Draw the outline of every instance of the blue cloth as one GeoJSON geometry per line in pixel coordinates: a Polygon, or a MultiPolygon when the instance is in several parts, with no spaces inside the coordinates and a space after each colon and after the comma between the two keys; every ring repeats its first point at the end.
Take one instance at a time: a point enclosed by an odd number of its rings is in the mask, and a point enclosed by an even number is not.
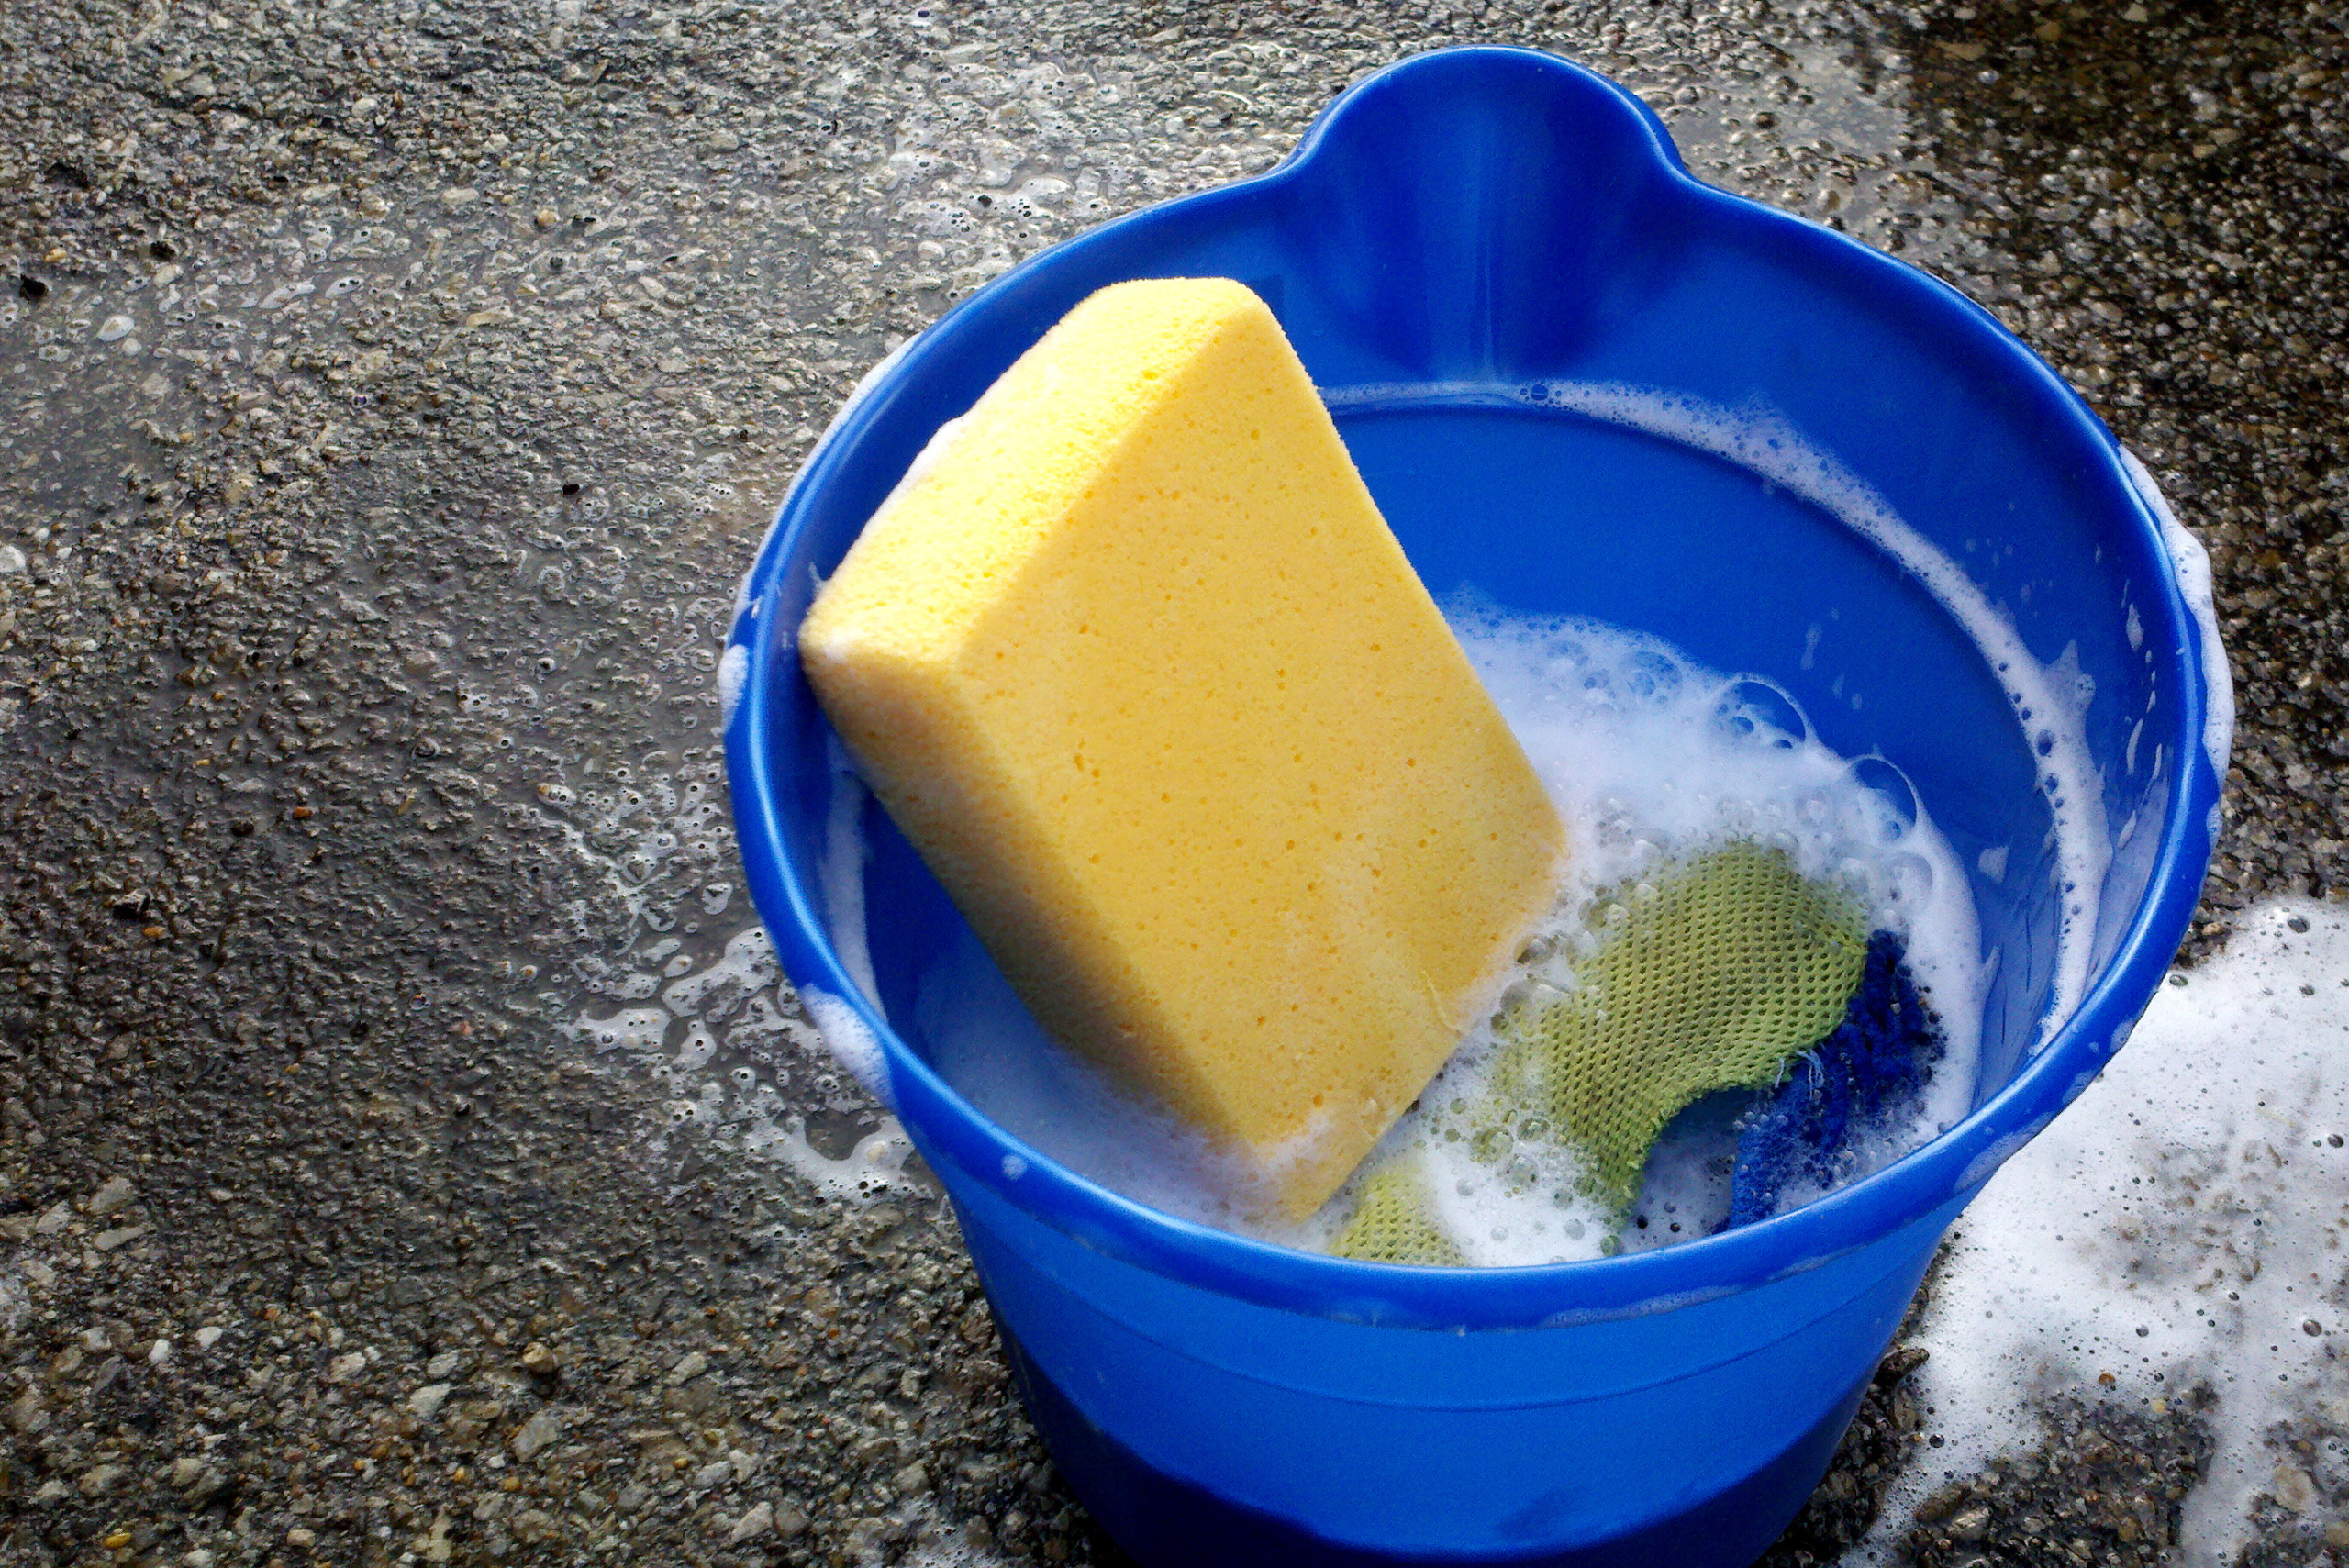
{"type": "Polygon", "coordinates": [[[1942,1028],[1920,998],[1905,962],[1905,945],[1889,931],[1872,934],[1861,980],[1841,1024],[1817,1046],[1790,1062],[1787,1078],[1741,1119],[1731,1182],[1731,1212],[1725,1229],[1771,1217],[1789,1185],[1830,1186],[1844,1174],[1845,1155],[1863,1136],[1916,1107],[1927,1073],[1944,1047],[1942,1028]]]}

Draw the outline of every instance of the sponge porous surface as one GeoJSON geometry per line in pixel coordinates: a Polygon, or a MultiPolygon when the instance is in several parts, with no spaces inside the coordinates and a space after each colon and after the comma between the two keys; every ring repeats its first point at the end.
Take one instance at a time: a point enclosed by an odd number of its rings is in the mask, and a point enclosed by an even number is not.
{"type": "Polygon", "coordinates": [[[1260,299],[1227,279],[1118,284],[1083,303],[1008,371],[880,509],[823,590],[800,632],[801,659],[819,698],[892,816],[940,877],[1030,1007],[1054,1035],[1197,1126],[1235,1156],[1235,1196],[1244,1208],[1297,1217],[1320,1205],[1408,1106],[1493,997],[1525,930],[1550,905],[1564,832],[1537,777],[1375,508],[1298,360],[1260,299]]]}

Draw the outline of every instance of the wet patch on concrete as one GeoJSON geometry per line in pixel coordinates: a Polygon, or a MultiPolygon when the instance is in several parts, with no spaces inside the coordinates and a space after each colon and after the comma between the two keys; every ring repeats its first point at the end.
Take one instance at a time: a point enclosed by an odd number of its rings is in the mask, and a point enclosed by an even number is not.
{"type": "MultiPolygon", "coordinates": [[[[1416,49],[1480,39],[1554,47],[1631,83],[1674,124],[1698,172],[1931,265],[1986,302],[2087,389],[2212,544],[2245,701],[2234,819],[2199,940],[2264,892],[2332,890],[2343,856],[2335,554],[2343,516],[2343,33],[2321,13],[2239,6],[1448,6],[1411,17],[1331,4],[798,6],[393,3],[217,9],[151,0],[0,17],[0,1538],[25,1562],[646,1560],[807,1562],[1108,1561],[1019,1416],[950,1218],[913,1166],[882,1191],[826,1183],[884,1120],[810,1049],[794,998],[758,965],[722,799],[713,673],[737,575],[814,434],[866,365],[1011,261],[1114,212],[1267,168],[1347,81],[1416,49]]],[[[1888,1377],[1787,1551],[1820,1561],[1855,1538],[1932,1423],[1888,1377]]],[[[1971,1487],[2014,1541],[2039,1495],[2009,1466],[1971,1487]]],[[[2069,1474],[2060,1421],[2044,1471],[2069,1474]]]]}

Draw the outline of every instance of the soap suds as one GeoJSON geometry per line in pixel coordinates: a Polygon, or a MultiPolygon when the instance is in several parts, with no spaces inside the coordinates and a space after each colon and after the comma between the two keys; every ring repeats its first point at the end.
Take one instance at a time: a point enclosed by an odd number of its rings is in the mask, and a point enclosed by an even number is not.
{"type": "MultiPolygon", "coordinates": [[[[717,865],[729,852],[721,785],[722,771],[713,748],[709,755],[688,748],[674,773],[647,770],[641,778],[628,763],[612,767],[604,777],[578,788],[552,778],[535,784],[536,803],[524,807],[543,829],[562,841],[573,855],[597,873],[641,928],[664,931],[674,918],[655,912],[651,900],[664,873],[678,865],[717,865]]],[[[570,909],[574,931],[584,940],[585,905],[581,902],[570,909]]],[[[730,884],[711,883],[707,888],[730,893],[730,884]]]]}
{"type": "MultiPolygon", "coordinates": [[[[887,1189],[872,1156],[888,1152],[886,1140],[858,1156],[855,1146],[878,1135],[903,1136],[893,1118],[877,1115],[863,1080],[880,1081],[878,1045],[842,1002],[847,1026],[834,1028],[856,1072],[847,1072],[787,984],[770,933],[741,909],[739,862],[725,815],[723,758],[716,746],[652,750],[639,758],[589,763],[569,778],[540,778],[528,810],[543,833],[566,845],[625,899],[635,926],[622,951],[578,951],[554,973],[518,955],[501,965],[509,984],[538,1007],[561,1010],[560,1030],[596,1072],[647,1077],[668,1103],[647,1131],[655,1149],[684,1138],[796,1170],[823,1193],[871,1200],[887,1189]]],[[[586,899],[573,900],[559,912],[574,943],[598,947],[586,899]]],[[[695,652],[718,657],[698,637],[677,649],[674,664],[690,667],[695,652]]],[[[696,601],[687,618],[703,621],[723,607],[696,601]]]]}
{"type": "Polygon", "coordinates": [[[799,993],[800,1001],[820,1034],[824,1045],[844,1071],[878,1101],[895,1109],[896,1098],[890,1084],[886,1062],[877,1038],[846,999],[813,986],[802,986],[799,993]]]}
{"type": "Polygon", "coordinates": [[[749,650],[745,644],[736,641],[726,648],[718,662],[716,677],[721,713],[720,732],[729,728],[747,678],[749,666],[749,650]]]}
{"type": "Polygon", "coordinates": [[[2232,1563],[2245,1542],[2254,1497],[2277,1489],[2280,1466],[2349,1483],[2337,1444],[2310,1456],[2291,1442],[2349,1424],[2349,1362],[2338,1351],[2349,1324],[2349,914],[2332,905],[2285,900],[2243,916],[2225,951],[2161,987],[2125,1048],[2071,1107],[2002,1167],[1958,1223],[1918,1339],[1931,1352],[1914,1387],[1940,1448],[1920,1448],[1857,1562],[1890,1565],[1921,1498],[2001,1454],[2032,1450],[2041,1440],[2040,1413],[2061,1396],[2145,1408],[2210,1389],[2211,1467],[2184,1504],[2181,1539],[2169,1561],[2191,1568],[2232,1563]]]}
{"type": "Polygon", "coordinates": [[[616,1053],[634,1059],[669,1090],[669,1126],[693,1126],[733,1142],[745,1152],[786,1163],[827,1195],[866,1196],[912,1182],[899,1173],[911,1147],[895,1118],[885,1118],[845,1157],[831,1161],[810,1142],[804,1117],[786,1104],[782,1090],[797,1080],[799,1102],[838,1116],[860,1111],[865,1103],[839,1083],[840,1071],[883,1105],[894,1104],[878,1040],[845,999],[814,987],[799,993],[806,1017],[792,1016],[779,956],[765,928],[754,925],[737,930],[705,962],[674,936],[647,942],[618,965],[589,965],[594,989],[629,1005],[600,1017],[591,1008],[575,1015],[563,1032],[601,1058],[616,1053]]]}
{"type": "MultiPolygon", "coordinates": [[[[1461,599],[1445,607],[1469,657],[1558,806],[1573,848],[1559,923],[1584,930],[1593,900],[1736,837],[1781,848],[1804,874],[1845,887],[1876,926],[1898,931],[1909,943],[1911,969],[1949,1028],[1950,1048],[1916,1125],[1893,1129],[1861,1157],[1869,1169],[1957,1121],[1970,1106],[1980,1011],[1978,939],[1967,878],[1897,770],[1880,759],[1844,760],[1818,741],[1792,699],[1769,683],[1705,671],[1657,639],[1586,621],[1513,617],[1483,601],[1461,599]]],[[[972,940],[926,975],[916,1018],[941,1074],[1006,1131],[1105,1185],[1166,1212],[1313,1250],[1326,1250],[1352,1211],[1354,1183],[1301,1228],[1269,1229],[1240,1219],[1217,1195],[1243,1188],[1195,1131],[1123,1094],[1046,1038],[972,940]]],[[[1575,1155],[1557,1147],[1512,1149],[1506,1160],[1475,1138],[1446,1139],[1442,1107],[1476,1102],[1492,1054],[1489,1027],[1480,1027],[1364,1169],[1406,1155],[1420,1162],[1432,1208],[1475,1265],[1501,1266],[1598,1256],[1615,1231],[1614,1218],[1575,1196],[1575,1155]]],[[[1677,1129],[1652,1166],[1626,1246],[1659,1245],[1704,1234],[1728,1211],[1722,1121],[1677,1129]]]]}
{"type": "Polygon", "coordinates": [[[661,993],[663,1006],[680,1017],[693,1017],[730,987],[747,995],[755,995],[781,978],[781,966],[771,938],[763,928],[755,926],[737,933],[725,943],[719,958],[696,973],[681,972],[661,993]]]}
{"type": "Polygon", "coordinates": [[[863,871],[870,852],[860,824],[867,792],[846,751],[835,737],[826,738],[831,784],[825,849],[819,871],[827,926],[842,969],[877,1012],[883,1009],[868,949],[863,871]]]}
{"type": "MultiPolygon", "coordinates": [[[[2143,500],[2160,523],[2182,597],[2199,629],[2208,710],[2202,741],[2206,756],[2220,780],[2225,779],[2236,716],[2232,678],[2217,620],[2213,579],[2207,551],[2176,516],[2149,470],[2134,454],[2123,449],[2121,454],[2126,471],[2143,500]]],[[[2136,611],[2131,611],[2132,628],[2136,611]]]]}
{"type": "Polygon", "coordinates": [[[2083,718],[2089,692],[2080,684],[2075,651],[2069,673],[2035,661],[2005,612],[1994,605],[1968,573],[1898,515],[1876,489],[1760,402],[1737,409],[1682,395],[1622,384],[1549,383],[1529,388],[1458,383],[1365,385],[1324,391],[1332,409],[1471,402],[1557,408],[1635,429],[1722,458],[1816,506],[1875,545],[1916,579],[1957,623],[1994,671],[2040,761],[2040,788],[2053,814],[2062,909],[2050,1001],[2042,1018],[2038,1042],[2044,1044],[2077,1007],[2090,976],[2098,902],[2110,860],[2101,784],[2085,740],[2083,718]]]}
{"type": "Polygon", "coordinates": [[[867,1203],[889,1192],[918,1189],[920,1184],[905,1170],[915,1151],[909,1139],[894,1118],[885,1118],[881,1127],[859,1141],[847,1156],[835,1160],[822,1154],[808,1141],[804,1118],[791,1114],[779,1127],[770,1122],[744,1138],[745,1152],[768,1155],[791,1168],[825,1196],[867,1203]]]}
{"type": "MultiPolygon", "coordinates": [[[[1792,697],[1770,682],[1707,671],[1659,639],[1582,619],[1514,617],[1478,598],[1462,597],[1446,606],[1447,618],[1564,817],[1573,851],[1556,917],[1521,981],[1571,991],[1575,961],[1600,941],[1608,904],[1638,897],[1673,868],[1734,840],[1753,840],[1783,852],[1805,877],[1842,889],[1864,913],[1865,926],[1901,936],[1911,972],[1946,1029],[1946,1050],[1915,1119],[1860,1140],[1845,1180],[1878,1167],[1956,1123],[1970,1108],[1982,1007],[1977,923],[1965,871],[1898,771],[1881,758],[1843,759],[1819,741],[1792,697]]],[[[1627,1228],[1577,1192],[1576,1155],[1550,1140],[1520,1140],[1487,1124],[1499,1051],[1489,1024],[1475,1030],[1330,1210],[1342,1218],[1362,1181],[1397,1158],[1417,1162],[1433,1214],[1473,1267],[1537,1264],[1662,1246],[1708,1234],[1727,1214],[1734,1129],[1730,1107],[1698,1107],[1660,1140],[1627,1228]]]]}

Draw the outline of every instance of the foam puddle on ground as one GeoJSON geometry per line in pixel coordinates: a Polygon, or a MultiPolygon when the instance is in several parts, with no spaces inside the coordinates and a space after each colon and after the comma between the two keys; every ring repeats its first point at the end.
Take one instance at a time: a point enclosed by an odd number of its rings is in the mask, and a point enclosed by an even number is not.
{"type": "Polygon", "coordinates": [[[839,1157],[827,1155],[811,1138],[807,1107],[839,1116],[861,1110],[864,1103],[841,1082],[842,1051],[830,1042],[844,1028],[825,1010],[839,1001],[812,991],[800,998],[811,1017],[793,1017],[771,937],[755,924],[734,933],[713,956],[707,942],[688,951],[679,938],[668,937],[639,946],[602,978],[596,988],[603,995],[638,1004],[602,1014],[592,1005],[562,1026],[562,1032],[597,1057],[616,1052],[644,1065],[670,1095],[668,1126],[691,1129],[747,1156],[789,1168],[821,1195],[866,1204],[920,1185],[907,1167],[914,1148],[898,1121],[885,1115],[839,1157]]]}
{"type": "Polygon", "coordinates": [[[2166,984],[2103,1077],[1997,1174],[1958,1223],[1918,1339],[1931,1352],[1917,1386],[1940,1449],[1920,1449],[1856,1562],[1892,1564],[1921,1499],[2000,1454],[2032,1451],[2041,1440],[2039,1413],[2063,1396],[2160,1411],[2207,1385],[2213,1462],[2186,1503],[2175,1562],[2194,1568],[2234,1562],[2261,1494],[2310,1523],[2311,1558],[2349,1492],[2349,914],[2326,904],[2286,900],[2246,914],[2224,952],[2166,984]]]}

